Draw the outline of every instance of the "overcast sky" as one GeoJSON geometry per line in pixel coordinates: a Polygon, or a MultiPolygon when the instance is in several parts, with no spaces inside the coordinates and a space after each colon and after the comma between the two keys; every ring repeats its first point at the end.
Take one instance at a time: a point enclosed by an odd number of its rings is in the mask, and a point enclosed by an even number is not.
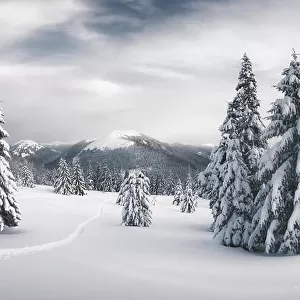
{"type": "Polygon", "coordinates": [[[227,103],[234,97],[241,55],[246,51],[252,60],[259,87],[259,97],[262,102],[261,112],[265,116],[271,102],[281,96],[271,86],[279,81],[282,69],[289,64],[292,46],[300,52],[300,0],[291,0],[126,0],[0,0],[0,95],[11,143],[24,138],[41,142],[62,141],[73,141],[89,138],[103,137],[114,130],[132,129],[165,141],[176,141],[192,144],[217,143],[219,139],[218,127],[225,117],[227,103]]]}

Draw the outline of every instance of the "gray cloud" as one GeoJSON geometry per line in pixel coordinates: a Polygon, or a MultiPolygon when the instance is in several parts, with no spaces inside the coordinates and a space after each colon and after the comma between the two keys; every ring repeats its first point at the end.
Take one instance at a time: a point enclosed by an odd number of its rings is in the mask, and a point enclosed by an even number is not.
{"type": "Polygon", "coordinates": [[[218,127],[224,118],[227,102],[233,99],[241,54],[247,51],[253,62],[259,85],[259,95],[262,100],[262,111],[264,115],[270,103],[280,95],[270,87],[279,80],[281,71],[289,62],[292,47],[300,47],[300,20],[297,16],[300,6],[297,0],[286,0],[284,7],[281,1],[223,1],[179,1],[163,0],[159,1],[111,0],[104,1],[58,0],[41,2],[37,0],[12,0],[0,2],[0,10],[5,12],[5,19],[0,25],[2,39],[0,43],[0,88],[4,111],[12,142],[21,139],[32,139],[45,142],[56,140],[75,140],[104,136],[114,129],[134,129],[164,140],[198,144],[203,143],[215,143],[219,140],[218,127]]]}

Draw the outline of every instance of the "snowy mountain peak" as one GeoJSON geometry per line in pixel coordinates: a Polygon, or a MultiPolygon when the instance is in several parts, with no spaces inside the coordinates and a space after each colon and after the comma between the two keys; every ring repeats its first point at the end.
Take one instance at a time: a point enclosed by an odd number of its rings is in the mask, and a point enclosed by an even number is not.
{"type": "Polygon", "coordinates": [[[135,131],[131,130],[127,131],[114,131],[110,133],[108,137],[104,139],[97,139],[89,144],[83,151],[94,150],[103,150],[108,149],[110,150],[122,148],[127,148],[134,145],[134,143],[130,138],[134,137],[141,136],[141,134],[135,131]]]}
{"type": "Polygon", "coordinates": [[[23,158],[33,155],[40,150],[46,147],[44,147],[44,146],[35,142],[31,140],[22,140],[18,142],[11,147],[11,151],[13,155],[22,157],[23,158]]]}
{"type": "Polygon", "coordinates": [[[141,134],[136,131],[132,130],[122,131],[116,131],[118,130],[111,132],[109,136],[110,139],[117,139],[121,138],[128,137],[140,136],[141,134]]]}

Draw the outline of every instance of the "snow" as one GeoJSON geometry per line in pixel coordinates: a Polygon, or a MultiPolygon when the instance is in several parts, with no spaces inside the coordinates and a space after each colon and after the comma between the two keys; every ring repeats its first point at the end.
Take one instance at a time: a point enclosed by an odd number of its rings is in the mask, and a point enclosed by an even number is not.
{"type": "Polygon", "coordinates": [[[110,149],[110,150],[122,148],[127,148],[134,145],[133,141],[129,140],[129,138],[137,136],[140,136],[141,134],[135,131],[131,130],[129,131],[114,131],[105,139],[98,139],[88,145],[83,151],[94,150],[101,150],[110,149]]]}
{"type": "Polygon", "coordinates": [[[21,140],[12,146],[12,150],[13,155],[17,156],[21,156],[23,158],[33,155],[38,151],[46,147],[44,147],[44,146],[35,142],[31,140],[21,140]]]}
{"type": "Polygon", "coordinates": [[[81,299],[92,300],[100,299],[113,300],[165,300],[234,299],[238,300],[267,299],[299,299],[300,289],[299,268],[295,267],[300,261],[300,256],[286,257],[268,257],[247,252],[243,250],[224,247],[212,240],[212,234],[208,229],[211,219],[207,201],[202,200],[194,214],[181,214],[178,207],[172,205],[173,197],[157,196],[156,205],[152,207],[153,215],[153,225],[148,228],[126,227],[120,225],[122,207],[115,205],[117,194],[112,193],[90,192],[87,197],[57,195],[52,192],[52,188],[40,186],[34,189],[23,189],[17,194],[23,213],[23,220],[19,228],[5,229],[0,239],[1,253],[8,253],[7,249],[15,249],[9,253],[19,252],[18,256],[0,256],[1,274],[0,286],[2,299],[9,300],[77,300],[81,299]],[[39,246],[32,249],[38,252],[26,250],[26,246],[39,246]]]}

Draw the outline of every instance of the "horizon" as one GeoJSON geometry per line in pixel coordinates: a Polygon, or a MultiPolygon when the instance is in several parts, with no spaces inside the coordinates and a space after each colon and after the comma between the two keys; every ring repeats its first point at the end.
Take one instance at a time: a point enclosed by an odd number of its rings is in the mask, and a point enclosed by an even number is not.
{"type": "MultiPolygon", "coordinates": [[[[105,141],[105,139],[109,138],[113,133],[118,132],[123,133],[127,131],[125,130],[113,130],[113,131],[109,133],[106,137],[99,138],[95,137],[94,138],[82,139],[70,141],[58,141],[58,140],[50,142],[45,142],[37,140],[29,139],[22,139],[10,144],[10,146],[14,146],[22,142],[33,142],[41,145],[48,146],[70,145],[73,145],[82,142],[82,141],[91,142],[91,143],[98,140],[101,141],[105,141]]],[[[203,147],[214,147],[217,145],[207,143],[201,144],[192,144],[182,143],[179,141],[169,142],[162,140],[160,140],[155,137],[139,132],[138,134],[144,135],[150,138],[152,138],[158,141],[163,143],[167,143],[171,145],[174,144],[178,144],[190,146],[203,147]]]]}

